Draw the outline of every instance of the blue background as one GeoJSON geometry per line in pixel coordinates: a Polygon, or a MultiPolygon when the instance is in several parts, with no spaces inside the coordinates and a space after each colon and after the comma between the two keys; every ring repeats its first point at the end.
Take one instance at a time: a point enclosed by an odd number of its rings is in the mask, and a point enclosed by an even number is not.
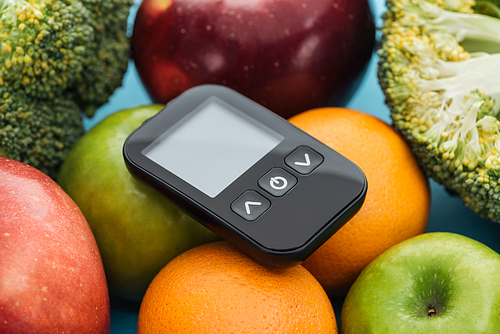
{"type": "MultiPolygon", "coordinates": [[[[495,223],[477,216],[470,210],[465,207],[459,199],[448,194],[441,186],[430,180],[431,187],[432,205],[427,232],[440,231],[454,232],[465,235],[482,242],[500,253],[500,224],[495,223]]],[[[132,61],[124,79],[123,86],[117,90],[108,103],[99,109],[93,119],[85,119],[85,126],[87,130],[108,115],[122,109],[149,104],[151,101],[141,84],[132,61]]],[[[350,101],[347,107],[363,111],[378,117],[390,123],[389,111],[384,102],[384,97],[378,84],[376,76],[376,65],[378,58],[374,53],[365,77],[355,96],[350,101]]],[[[111,333],[116,334],[136,333],[139,304],[111,298],[111,333]]],[[[377,27],[381,25],[381,14],[385,11],[384,0],[370,0],[377,27]]],[[[334,298],[332,302],[338,318],[340,314],[343,298],[334,298]]],[[[130,11],[129,29],[132,25],[138,3],[130,11]]]]}

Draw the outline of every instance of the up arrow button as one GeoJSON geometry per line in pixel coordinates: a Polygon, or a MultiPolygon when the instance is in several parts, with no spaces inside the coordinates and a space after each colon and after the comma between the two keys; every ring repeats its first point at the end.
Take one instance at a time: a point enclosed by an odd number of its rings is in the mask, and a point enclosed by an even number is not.
{"type": "Polygon", "coordinates": [[[309,174],[322,163],[324,159],[323,156],[318,153],[307,146],[300,146],[285,158],[285,162],[288,166],[296,171],[301,174],[309,174]]]}
{"type": "Polygon", "coordinates": [[[254,221],[267,211],[270,206],[271,206],[271,202],[263,196],[253,190],[248,190],[238,197],[235,201],[231,203],[231,207],[232,211],[244,219],[248,221],[254,221]]]}
{"type": "Polygon", "coordinates": [[[245,202],[245,207],[246,213],[247,215],[251,215],[250,205],[251,206],[257,206],[255,205],[259,206],[262,205],[262,202],[248,201],[245,202]]]}

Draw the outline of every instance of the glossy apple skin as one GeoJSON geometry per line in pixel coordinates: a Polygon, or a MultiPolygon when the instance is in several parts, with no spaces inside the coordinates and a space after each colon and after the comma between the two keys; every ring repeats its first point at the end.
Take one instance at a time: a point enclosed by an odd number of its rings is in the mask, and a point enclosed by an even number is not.
{"type": "Polygon", "coordinates": [[[452,334],[461,333],[498,333],[500,326],[500,255],[489,247],[473,239],[453,233],[436,232],[423,234],[405,241],[389,249],[377,258],[365,268],[349,291],[343,305],[340,322],[340,334],[375,333],[394,333],[403,334],[426,333],[452,334]]]}
{"type": "Polygon", "coordinates": [[[367,0],[242,0],[238,1],[222,0],[143,0],[138,10],[134,25],[132,40],[133,56],[140,78],[154,102],[165,103],[192,86],[205,83],[211,83],[229,86],[286,118],[308,109],[326,105],[345,105],[359,85],[373,50],[375,39],[375,29],[372,14],[367,0]]]}
{"type": "Polygon", "coordinates": [[[85,215],[99,246],[107,277],[109,293],[123,299],[140,302],[153,278],[168,262],[184,251],[204,243],[220,240],[218,236],[187,215],[173,202],[158,191],[136,180],[128,171],[123,156],[123,146],[127,137],[145,121],[156,114],[162,109],[163,105],[146,105],[118,111],[104,119],[87,132],[73,148],[62,166],[57,181],[78,205],[85,215]]]}
{"type": "Polygon", "coordinates": [[[34,168],[16,161],[0,157],[0,334],[47,333],[110,333],[110,306],[104,270],[96,242],[89,226],[80,210],[65,192],[50,178],[34,168]]]}

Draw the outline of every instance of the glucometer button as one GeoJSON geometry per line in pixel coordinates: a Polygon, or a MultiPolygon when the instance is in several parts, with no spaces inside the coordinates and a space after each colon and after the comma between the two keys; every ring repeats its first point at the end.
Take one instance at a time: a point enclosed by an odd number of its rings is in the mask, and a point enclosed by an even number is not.
{"type": "Polygon", "coordinates": [[[248,190],[235,200],[231,205],[231,209],[237,214],[247,221],[253,221],[260,217],[271,205],[271,202],[263,196],[256,192],[252,190],[248,190]]]}
{"type": "Polygon", "coordinates": [[[296,185],[297,179],[292,175],[284,170],[280,168],[273,168],[261,178],[260,178],[258,183],[260,187],[272,195],[278,197],[285,195],[288,191],[296,185]]]}
{"type": "Polygon", "coordinates": [[[318,153],[309,147],[305,146],[300,146],[285,158],[285,162],[288,166],[296,171],[301,174],[309,174],[323,162],[324,158],[318,153]]]}

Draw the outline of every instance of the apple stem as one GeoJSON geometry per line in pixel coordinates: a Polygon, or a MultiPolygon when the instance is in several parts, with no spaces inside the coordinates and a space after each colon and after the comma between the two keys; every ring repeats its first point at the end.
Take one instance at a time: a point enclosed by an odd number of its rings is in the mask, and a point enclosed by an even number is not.
{"type": "Polygon", "coordinates": [[[429,305],[427,308],[428,313],[428,317],[433,317],[437,315],[437,313],[434,306],[433,305],[429,305]]]}

